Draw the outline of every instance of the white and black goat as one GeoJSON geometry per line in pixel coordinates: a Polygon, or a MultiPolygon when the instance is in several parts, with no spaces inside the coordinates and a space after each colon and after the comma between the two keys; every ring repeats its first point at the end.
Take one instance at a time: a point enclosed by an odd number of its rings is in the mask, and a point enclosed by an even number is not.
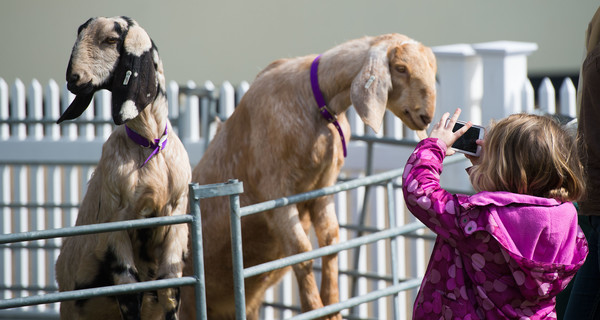
{"type": "MultiPolygon", "coordinates": [[[[77,96],[57,122],[79,117],[87,107],[96,91],[106,89],[112,91],[112,118],[117,127],[103,146],[101,158],[89,183],[88,190],[81,204],[76,224],[81,225],[185,214],[191,171],[187,153],[178,137],[174,133],[169,121],[163,69],[156,47],[146,32],[132,19],[125,17],[103,18],[91,18],[79,27],[77,38],[71,54],[66,76],[68,89],[77,96]]],[[[64,291],[177,277],[182,275],[184,257],[187,253],[188,232],[187,225],[178,225],[87,235],[65,238],[56,266],[57,280],[60,291],[64,291]]],[[[60,309],[61,319],[178,319],[179,288],[149,292],[63,302],[60,309]]]]}

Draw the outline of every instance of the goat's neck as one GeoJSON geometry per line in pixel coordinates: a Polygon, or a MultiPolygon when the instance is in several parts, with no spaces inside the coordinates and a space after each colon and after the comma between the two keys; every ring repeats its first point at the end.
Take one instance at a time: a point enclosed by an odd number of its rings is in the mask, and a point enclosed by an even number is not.
{"type": "Polygon", "coordinates": [[[155,101],[144,109],[137,117],[127,122],[127,126],[148,139],[153,139],[160,138],[164,133],[168,118],[167,103],[165,97],[159,94],[159,95],[155,101]]]}

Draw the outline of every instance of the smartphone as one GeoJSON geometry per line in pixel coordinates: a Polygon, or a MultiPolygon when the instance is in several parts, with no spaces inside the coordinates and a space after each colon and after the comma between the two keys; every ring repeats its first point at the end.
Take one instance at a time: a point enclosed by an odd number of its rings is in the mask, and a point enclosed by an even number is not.
{"type": "MultiPolygon", "coordinates": [[[[481,152],[481,146],[476,144],[476,140],[484,138],[485,128],[477,125],[472,125],[452,146],[453,149],[459,152],[470,155],[474,156],[479,157],[481,152]]],[[[467,123],[463,121],[457,121],[452,131],[454,132],[458,130],[467,123]]]]}

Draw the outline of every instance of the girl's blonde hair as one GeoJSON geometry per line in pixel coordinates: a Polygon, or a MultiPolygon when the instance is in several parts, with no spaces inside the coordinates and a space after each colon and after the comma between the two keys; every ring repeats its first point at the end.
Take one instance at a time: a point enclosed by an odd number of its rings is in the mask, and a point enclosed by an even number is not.
{"type": "Polygon", "coordinates": [[[574,136],[570,134],[556,121],[548,117],[528,114],[514,114],[492,125],[486,135],[481,164],[473,168],[470,175],[471,182],[476,191],[504,191],[556,199],[562,201],[576,201],[582,197],[585,189],[583,177],[583,167],[579,159],[577,146],[574,136]]]}

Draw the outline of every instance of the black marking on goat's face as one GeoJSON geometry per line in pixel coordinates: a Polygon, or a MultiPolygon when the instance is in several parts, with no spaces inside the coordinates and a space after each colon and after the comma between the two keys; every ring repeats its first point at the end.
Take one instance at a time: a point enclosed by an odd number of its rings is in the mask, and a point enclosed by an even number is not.
{"type": "Polygon", "coordinates": [[[113,92],[113,101],[112,114],[114,123],[119,125],[136,117],[148,105],[155,99],[158,92],[157,66],[158,56],[156,48],[147,34],[135,21],[127,17],[104,18],[104,17],[90,19],[79,27],[77,39],[73,48],[67,69],[67,88],[77,96],[57,122],[76,118],[81,115],[90,103],[94,93],[101,89],[107,89],[113,92]]]}
{"type": "Polygon", "coordinates": [[[107,18],[100,17],[89,20],[80,27],[76,41],[73,47],[67,70],[67,82],[69,90],[75,94],[86,93],[104,88],[109,83],[113,68],[116,66],[120,56],[120,46],[127,29],[127,22],[121,19],[107,18]]]}
{"type": "Polygon", "coordinates": [[[156,74],[158,53],[152,42],[143,29],[137,26],[134,26],[129,29],[128,34],[124,41],[122,53],[120,60],[114,71],[114,79],[111,87],[112,95],[112,111],[113,121],[118,125],[126,122],[138,116],[140,112],[156,98],[158,91],[158,80],[156,74]]]}

